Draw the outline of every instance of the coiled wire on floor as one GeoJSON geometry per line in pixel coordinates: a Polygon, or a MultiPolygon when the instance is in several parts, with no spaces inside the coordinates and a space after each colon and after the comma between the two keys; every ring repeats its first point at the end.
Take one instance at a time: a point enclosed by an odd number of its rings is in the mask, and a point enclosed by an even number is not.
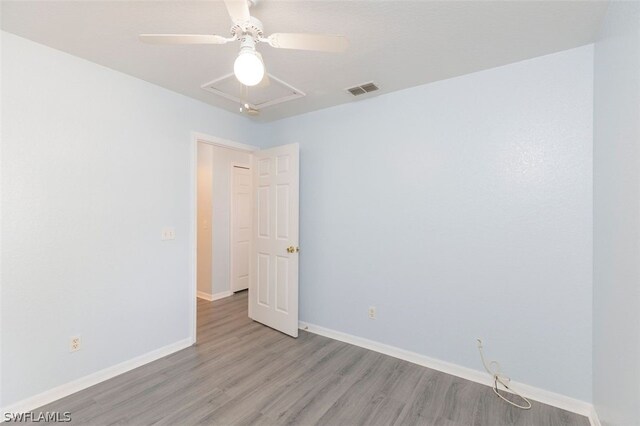
{"type": "Polygon", "coordinates": [[[481,339],[477,339],[478,343],[478,348],[483,366],[487,372],[493,377],[494,381],[493,390],[496,395],[508,403],[518,408],[525,410],[531,409],[532,405],[530,401],[516,391],[510,388],[508,384],[510,382],[510,378],[501,373],[500,364],[495,361],[491,361],[488,365],[484,356],[482,343],[481,339]],[[500,393],[499,384],[503,386],[506,390],[520,398],[524,402],[522,405],[508,399],[500,393]]]}

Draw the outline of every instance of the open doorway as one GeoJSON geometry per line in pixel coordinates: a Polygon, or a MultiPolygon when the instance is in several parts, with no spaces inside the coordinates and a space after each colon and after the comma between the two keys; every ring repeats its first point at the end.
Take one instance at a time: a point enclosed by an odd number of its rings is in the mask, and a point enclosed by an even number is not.
{"type": "MultiPolygon", "coordinates": [[[[249,284],[249,275],[252,228],[252,153],[256,148],[250,146],[202,135],[195,135],[195,141],[196,202],[195,233],[195,275],[196,299],[194,315],[207,303],[230,297],[238,292],[247,291],[249,284]]],[[[197,331],[196,317],[194,319],[194,338],[197,331]]]]}
{"type": "Polygon", "coordinates": [[[234,149],[198,140],[197,152],[197,297],[211,301],[231,296],[235,292],[249,289],[249,262],[252,221],[251,200],[251,152],[234,149]]]}
{"type": "Polygon", "coordinates": [[[201,328],[211,333],[212,318],[227,309],[239,319],[243,316],[294,337],[298,336],[298,284],[299,144],[284,145],[262,150],[246,145],[195,134],[193,138],[194,159],[193,166],[194,198],[192,293],[193,297],[192,326],[194,344],[204,320],[208,323],[201,328]],[[216,315],[199,315],[206,310],[212,314],[216,315]]]}

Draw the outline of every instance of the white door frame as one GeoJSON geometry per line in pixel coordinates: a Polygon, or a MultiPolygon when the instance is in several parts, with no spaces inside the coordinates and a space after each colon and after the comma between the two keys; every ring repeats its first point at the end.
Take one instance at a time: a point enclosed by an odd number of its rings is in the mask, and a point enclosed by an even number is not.
{"type": "Polygon", "coordinates": [[[197,147],[199,142],[245,152],[251,153],[259,149],[258,147],[221,138],[193,131],[191,134],[191,140],[190,144],[191,152],[191,162],[190,166],[191,180],[190,190],[191,206],[191,219],[189,236],[190,252],[190,286],[191,310],[190,314],[191,328],[191,334],[190,339],[192,344],[196,344],[197,322],[197,208],[198,204],[197,193],[197,147]]]}

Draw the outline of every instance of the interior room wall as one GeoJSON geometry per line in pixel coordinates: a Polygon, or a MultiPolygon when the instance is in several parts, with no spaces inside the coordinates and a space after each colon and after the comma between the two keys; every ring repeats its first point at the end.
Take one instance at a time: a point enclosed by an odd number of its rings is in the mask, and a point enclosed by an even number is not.
{"type": "Polygon", "coordinates": [[[300,244],[300,320],[376,341],[481,371],[475,338],[483,338],[488,358],[497,359],[514,380],[586,401],[591,401],[592,312],[592,181],[593,45],[579,48],[339,106],[275,122],[264,132],[272,138],[265,146],[297,142],[301,145],[300,244]],[[377,306],[377,320],[368,319],[368,306],[377,306]]]}
{"type": "Polygon", "coordinates": [[[228,113],[129,76],[9,34],[2,33],[2,276],[2,403],[4,407],[44,391],[165,346],[190,338],[192,255],[193,202],[195,190],[191,174],[195,156],[191,130],[245,143],[254,137],[255,126],[243,117],[228,113]],[[167,226],[176,228],[176,240],[161,241],[161,229],[167,226]],[[82,350],[69,353],[70,335],[82,336],[82,350]]]}
{"type": "Polygon", "coordinates": [[[594,272],[593,339],[594,343],[593,370],[594,403],[601,421],[606,425],[640,425],[640,151],[640,2],[610,2],[595,49],[594,74],[595,94],[594,149],[594,272]]]}

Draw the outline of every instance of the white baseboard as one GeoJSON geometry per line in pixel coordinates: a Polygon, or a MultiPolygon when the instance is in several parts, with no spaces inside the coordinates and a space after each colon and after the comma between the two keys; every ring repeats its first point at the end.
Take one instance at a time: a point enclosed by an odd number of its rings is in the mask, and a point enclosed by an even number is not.
{"type": "Polygon", "coordinates": [[[197,298],[199,298],[208,301],[213,301],[213,296],[212,294],[200,291],[197,291],[197,298]]]}
{"type": "Polygon", "coordinates": [[[596,411],[595,407],[592,406],[591,408],[591,412],[590,413],[589,418],[591,425],[592,426],[602,426],[596,411]]]}
{"type": "Polygon", "coordinates": [[[212,299],[213,301],[228,297],[233,295],[234,293],[231,291],[223,291],[225,292],[216,293],[212,295],[212,299]]]}
{"type": "Polygon", "coordinates": [[[194,343],[192,338],[190,337],[126,361],[91,374],[31,397],[25,399],[0,409],[3,421],[5,413],[19,413],[31,411],[57,400],[134,369],[188,347],[194,343]]]}
{"type": "MultiPolygon", "coordinates": [[[[305,322],[299,322],[299,328],[306,331],[358,346],[416,364],[446,373],[488,386],[493,386],[493,379],[487,373],[436,359],[420,354],[378,342],[305,322]]],[[[588,417],[592,426],[601,426],[592,404],[532,386],[512,381],[513,388],[530,399],[588,417]]]]}
{"type": "Polygon", "coordinates": [[[197,292],[197,297],[208,301],[213,301],[228,297],[233,295],[234,293],[231,291],[226,291],[212,294],[200,291],[197,292]]]}

